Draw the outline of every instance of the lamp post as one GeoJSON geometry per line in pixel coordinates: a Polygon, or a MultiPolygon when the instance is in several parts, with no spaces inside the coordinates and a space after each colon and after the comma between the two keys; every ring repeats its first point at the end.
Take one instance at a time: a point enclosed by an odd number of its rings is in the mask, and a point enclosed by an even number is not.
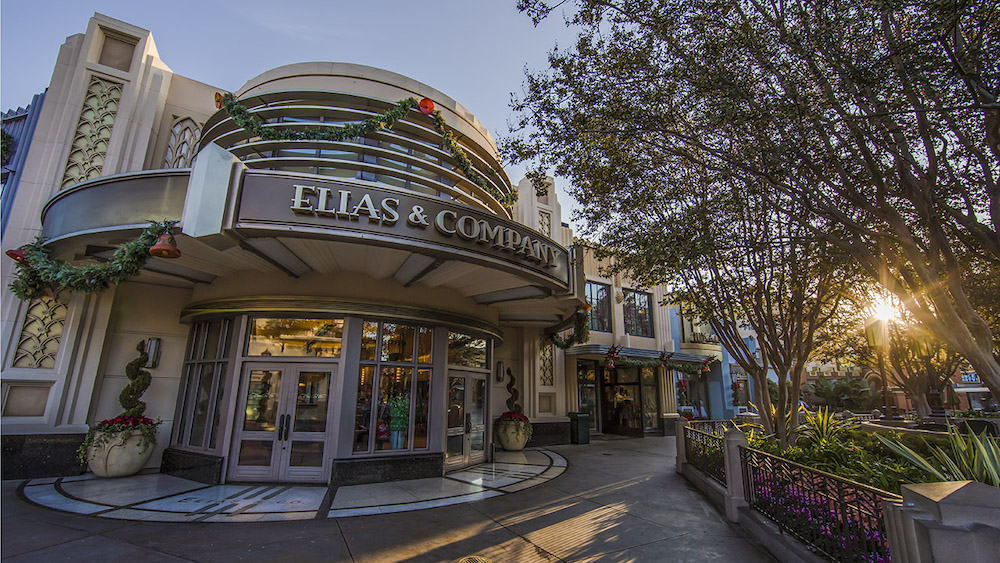
{"type": "Polygon", "coordinates": [[[885,320],[878,318],[872,318],[867,325],[865,333],[868,344],[876,349],[877,361],[882,383],[883,414],[887,417],[895,418],[895,410],[890,407],[889,391],[887,377],[884,364],[884,349],[887,338],[887,325],[885,320]]]}

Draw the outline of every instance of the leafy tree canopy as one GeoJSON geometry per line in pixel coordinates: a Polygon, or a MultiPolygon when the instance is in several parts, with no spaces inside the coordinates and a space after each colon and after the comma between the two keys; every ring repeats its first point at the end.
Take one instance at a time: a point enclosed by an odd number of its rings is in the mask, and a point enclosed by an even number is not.
{"type": "MultiPolygon", "coordinates": [[[[978,295],[973,279],[1000,279],[1000,190],[997,176],[1000,169],[1000,10],[988,0],[792,0],[768,4],[750,0],[569,0],[551,6],[540,0],[520,0],[519,7],[537,21],[559,6],[581,31],[574,46],[550,52],[548,69],[528,73],[524,94],[514,101],[521,120],[503,146],[510,160],[530,160],[572,180],[572,194],[584,205],[581,214],[593,234],[640,232],[621,219],[636,209],[668,219],[672,226],[640,238],[631,249],[655,255],[669,245],[683,245],[689,256],[713,241],[704,238],[705,224],[729,220],[733,207],[741,204],[779,214],[799,228],[777,245],[796,240],[827,241],[835,250],[825,254],[843,258],[898,298],[918,322],[969,360],[996,396],[1000,397],[1000,370],[994,340],[997,294],[978,295]]],[[[663,270],[649,269],[651,279],[663,270]]]]}

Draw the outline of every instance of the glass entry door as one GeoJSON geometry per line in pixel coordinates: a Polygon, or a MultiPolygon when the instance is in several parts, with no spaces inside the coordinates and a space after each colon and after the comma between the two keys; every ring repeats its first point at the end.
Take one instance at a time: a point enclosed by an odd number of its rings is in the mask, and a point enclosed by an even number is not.
{"type": "Polygon", "coordinates": [[[607,433],[639,437],[644,436],[644,430],[641,409],[641,400],[639,380],[636,368],[617,368],[615,369],[605,369],[603,374],[602,397],[601,403],[603,424],[603,431],[607,433]]]}
{"type": "Polygon", "coordinates": [[[486,388],[486,374],[456,372],[451,370],[448,377],[447,412],[446,464],[449,469],[484,462],[486,458],[485,449],[487,411],[486,388]]]}
{"type": "Polygon", "coordinates": [[[236,481],[327,482],[329,474],[327,448],[330,394],[333,365],[261,364],[246,364],[241,380],[239,414],[230,465],[229,478],[236,481]]]}

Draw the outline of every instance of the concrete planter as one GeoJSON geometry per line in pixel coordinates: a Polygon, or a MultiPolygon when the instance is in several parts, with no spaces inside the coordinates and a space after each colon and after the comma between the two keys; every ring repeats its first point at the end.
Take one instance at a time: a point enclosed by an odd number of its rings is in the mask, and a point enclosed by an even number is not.
{"type": "Polygon", "coordinates": [[[100,477],[121,477],[135,474],[143,468],[151,456],[155,448],[155,441],[151,443],[138,432],[127,433],[123,432],[105,433],[97,432],[94,437],[94,444],[89,447],[87,453],[88,467],[94,474],[100,477]]]}
{"type": "Polygon", "coordinates": [[[499,419],[494,424],[494,433],[503,449],[509,451],[518,451],[524,448],[531,436],[532,432],[531,422],[516,420],[509,420],[499,419]]]}

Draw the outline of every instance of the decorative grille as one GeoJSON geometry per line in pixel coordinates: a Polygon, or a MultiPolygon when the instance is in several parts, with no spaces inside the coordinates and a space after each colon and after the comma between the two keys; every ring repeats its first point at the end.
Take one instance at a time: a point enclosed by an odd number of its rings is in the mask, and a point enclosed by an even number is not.
{"type": "Polygon", "coordinates": [[[164,162],[164,168],[186,168],[190,166],[196,151],[201,132],[199,126],[190,118],[184,118],[176,123],[171,129],[170,138],[166,150],[164,162]]]}
{"type": "Polygon", "coordinates": [[[551,219],[551,213],[544,211],[539,211],[539,232],[545,235],[550,237],[552,236],[551,219]]]}
{"type": "Polygon", "coordinates": [[[52,369],[55,365],[55,360],[67,314],[67,306],[58,298],[45,297],[33,299],[29,304],[18,340],[12,367],[42,369],[52,369]]]}
{"type": "Polygon", "coordinates": [[[61,184],[62,188],[100,176],[104,166],[104,161],[122,94],[122,85],[92,75],[86,94],[61,184]]]}
{"type": "Polygon", "coordinates": [[[540,348],[540,384],[546,386],[550,386],[554,384],[553,362],[553,344],[548,341],[544,341],[540,348]]]}

